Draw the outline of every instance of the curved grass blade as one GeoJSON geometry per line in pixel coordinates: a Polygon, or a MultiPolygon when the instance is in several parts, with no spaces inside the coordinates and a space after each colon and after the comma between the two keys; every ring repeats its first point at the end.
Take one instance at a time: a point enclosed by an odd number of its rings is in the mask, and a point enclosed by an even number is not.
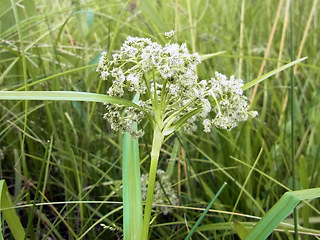
{"type": "Polygon", "coordinates": [[[292,211],[300,202],[304,200],[308,200],[320,197],[320,188],[309,189],[289,192],[286,192],[281,198],[259,222],[255,226],[249,233],[245,240],[262,240],[266,239],[281,222],[284,218],[288,216],[292,211]]]}
{"type": "MultiPolygon", "coordinates": [[[[228,231],[231,233],[237,232],[237,230],[235,224],[231,222],[224,222],[220,223],[212,223],[204,225],[199,226],[197,229],[198,232],[202,232],[208,231],[212,232],[213,231],[228,231]]],[[[298,225],[299,234],[302,235],[316,236],[320,237],[320,231],[316,229],[306,228],[299,226],[298,225]]],[[[292,224],[281,222],[274,231],[281,232],[285,232],[294,233],[294,225],[292,224]]],[[[244,228],[248,230],[251,230],[256,224],[256,222],[250,222],[252,221],[248,222],[239,222],[242,226],[244,228]]]]}
{"type": "Polygon", "coordinates": [[[13,235],[15,239],[24,239],[25,235],[25,233],[24,229],[16,212],[15,208],[13,208],[13,204],[11,201],[7,186],[5,180],[0,180],[0,210],[9,227],[11,232],[13,235]]]}
{"type": "Polygon", "coordinates": [[[277,73],[282,71],[294,65],[307,59],[309,57],[306,57],[299,59],[282,66],[267,73],[247,83],[243,86],[242,85],[242,90],[246,90],[251,87],[259,83],[272,76],[277,74],[277,73]]]}
{"type": "Polygon", "coordinates": [[[200,60],[203,61],[211,58],[215,56],[221,55],[227,52],[225,51],[219,51],[219,52],[208,54],[206,54],[200,55],[200,60]]]}
{"type": "Polygon", "coordinates": [[[201,215],[194,226],[193,227],[185,239],[185,240],[189,240],[190,238],[196,230],[199,225],[212,206],[215,201],[218,197],[224,188],[227,184],[225,181],[224,183],[215,196],[201,215]]]}

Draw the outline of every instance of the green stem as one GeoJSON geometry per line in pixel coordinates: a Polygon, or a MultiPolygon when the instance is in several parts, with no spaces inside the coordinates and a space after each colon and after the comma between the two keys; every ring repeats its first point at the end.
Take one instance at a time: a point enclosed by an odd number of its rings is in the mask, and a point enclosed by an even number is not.
{"type": "Polygon", "coordinates": [[[156,123],[154,130],[153,141],[151,155],[151,163],[149,173],[148,187],[147,194],[146,203],[144,213],[143,225],[142,236],[142,240],[147,240],[148,238],[149,227],[151,214],[152,206],[154,191],[156,175],[159,156],[161,147],[164,137],[158,125],[156,123]]]}

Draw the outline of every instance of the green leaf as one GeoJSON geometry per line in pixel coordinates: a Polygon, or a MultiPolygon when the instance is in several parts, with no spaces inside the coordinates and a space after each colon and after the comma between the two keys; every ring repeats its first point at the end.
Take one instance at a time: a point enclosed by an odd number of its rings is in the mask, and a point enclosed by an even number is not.
{"type": "MultiPolygon", "coordinates": [[[[235,231],[235,227],[234,223],[230,222],[222,222],[220,223],[213,223],[200,226],[197,228],[197,232],[206,231],[229,231],[227,232],[232,233],[235,231]]],[[[285,223],[280,223],[275,230],[275,231],[280,232],[287,232],[294,233],[294,226],[293,224],[285,223]]],[[[302,234],[312,235],[316,236],[320,236],[320,231],[316,229],[305,228],[300,226],[298,226],[299,233],[302,234]]],[[[256,222],[250,222],[252,221],[248,222],[240,222],[242,226],[249,230],[253,229],[253,228],[256,224],[256,222]]]]}
{"type": "Polygon", "coordinates": [[[128,100],[116,97],[112,97],[107,95],[94,93],[85,92],[63,91],[0,91],[0,100],[40,100],[63,101],[75,101],[94,102],[107,103],[116,104],[128,107],[133,107],[142,111],[146,114],[150,121],[154,121],[154,118],[147,112],[142,108],[136,104],[128,100]]]}
{"type": "Polygon", "coordinates": [[[243,86],[242,85],[242,90],[246,90],[251,87],[257,84],[274,75],[294,65],[307,59],[307,57],[306,57],[299,59],[287,64],[280,67],[265,74],[261,76],[256,79],[251,81],[243,86]]]}
{"type": "Polygon", "coordinates": [[[13,234],[14,238],[20,240],[20,239],[24,239],[25,233],[24,229],[17,215],[16,211],[12,202],[11,203],[11,199],[5,180],[0,180],[0,210],[9,227],[12,234],[13,234]]]}
{"type": "Polygon", "coordinates": [[[123,200],[124,236],[124,240],[134,239],[138,240],[141,239],[142,227],[142,203],[141,192],[140,163],[138,143],[138,139],[133,139],[129,133],[124,133],[123,152],[123,200]]]}
{"type": "Polygon", "coordinates": [[[66,101],[75,101],[96,102],[116,104],[142,109],[139,106],[130,101],[121,98],[115,97],[111,97],[106,95],[93,93],[84,92],[62,91],[0,91],[0,100],[43,100],[66,101]]]}
{"type": "Polygon", "coordinates": [[[174,131],[177,131],[179,128],[181,126],[189,119],[193,116],[201,111],[201,109],[199,108],[188,113],[179,119],[175,124],[171,125],[171,123],[175,120],[173,116],[177,116],[174,114],[171,116],[170,117],[170,121],[168,121],[166,125],[167,125],[163,130],[164,137],[165,136],[170,134],[174,131]]]}
{"type": "Polygon", "coordinates": [[[262,240],[266,239],[281,222],[284,218],[288,216],[297,205],[303,200],[307,200],[316,198],[320,197],[320,188],[315,188],[311,189],[303,190],[288,192],[286,192],[281,198],[269,211],[255,226],[249,233],[245,240],[262,240]]]}
{"type": "MultiPolygon", "coordinates": [[[[140,159],[139,154],[138,139],[133,139],[128,132],[124,133],[123,150],[123,177],[122,175],[123,183],[123,222],[124,240],[140,240],[142,233],[142,225],[143,221],[142,212],[142,197],[141,188],[140,165],[140,159]]],[[[135,122],[134,129],[137,130],[137,125],[135,122]]],[[[138,96],[134,99],[135,103],[138,99],[138,96]]]]}
{"type": "Polygon", "coordinates": [[[241,239],[243,240],[247,236],[249,232],[244,225],[243,225],[239,222],[238,221],[234,221],[234,226],[236,231],[240,238],[241,239]]]}

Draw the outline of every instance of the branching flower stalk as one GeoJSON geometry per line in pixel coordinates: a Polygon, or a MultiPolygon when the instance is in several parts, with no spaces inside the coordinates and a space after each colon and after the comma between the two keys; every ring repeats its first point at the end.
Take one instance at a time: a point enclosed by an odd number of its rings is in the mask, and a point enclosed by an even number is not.
{"type": "MultiPolygon", "coordinates": [[[[153,129],[153,138],[147,195],[143,222],[142,239],[148,239],[148,235],[156,175],[160,150],[165,137],[181,127],[188,133],[194,132],[197,128],[197,122],[202,122],[204,132],[210,132],[213,127],[230,130],[240,122],[257,115],[257,111],[249,111],[247,100],[242,91],[243,81],[232,76],[228,79],[225,75],[217,72],[211,79],[199,81],[195,72],[196,66],[201,62],[198,53],[190,54],[185,44],[179,45],[175,43],[169,43],[163,46],[146,38],[128,37],[119,51],[112,55],[112,59],[108,59],[108,53],[103,53],[97,69],[103,80],[112,79],[111,87],[107,90],[108,95],[125,98],[130,98],[137,93],[141,96],[137,104],[141,109],[112,104],[106,104],[107,111],[104,116],[109,122],[113,130],[120,130],[130,133],[133,138],[141,137],[144,133],[142,129],[137,130],[133,129],[133,123],[140,123],[144,118],[148,119],[153,129]]],[[[170,39],[173,35],[172,31],[165,35],[170,39]]]]}

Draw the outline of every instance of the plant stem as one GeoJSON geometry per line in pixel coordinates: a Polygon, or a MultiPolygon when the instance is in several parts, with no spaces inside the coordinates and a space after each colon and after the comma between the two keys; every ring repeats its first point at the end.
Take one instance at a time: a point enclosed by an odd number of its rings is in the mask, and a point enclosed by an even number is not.
{"type": "Polygon", "coordinates": [[[144,213],[143,225],[142,236],[142,240],[147,240],[148,238],[149,226],[152,207],[155,183],[157,168],[160,151],[164,136],[163,135],[159,126],[156,123],[154,130],[153,141],[152,145],[151,158],[151,163],[149,173],[148,187],[147,194],[146,203],[144,213]]]}
{"type": "MultiPolygon", "coordinates": [[[[291,104],[291,120],[290,118],[291,124],[291,151],[292,171],[292,177],[293,183],[292,190],[294,191],[296,190],[295,175],[295,152],[294,131],[294,84],[293,80],[294,76],[294,70],[293,66],[291,66],[290,79],[290,88],[291,100],[290,98],[291,104]]],[[[293,0],[291,0],[289,11],[290,15],[290,56],[291,60],[294,59],[293,50],[293,13],[292,15],[293,0]]],[[[298,230],[298,217],[297,210],[295,207],[293,210],[294,230],[294,239],[297,240],[299,239],[298,230]]]]}

